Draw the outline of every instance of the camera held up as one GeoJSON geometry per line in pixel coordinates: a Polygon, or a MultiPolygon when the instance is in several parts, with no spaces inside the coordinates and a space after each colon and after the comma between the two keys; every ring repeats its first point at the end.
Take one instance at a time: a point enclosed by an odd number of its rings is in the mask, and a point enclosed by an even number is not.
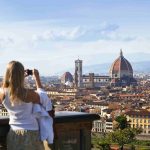
{"type": "Polygon", "coordinates": [[[25,70],[25,71],[27,75],[27,76],[32,75],[33,75],[33,74],[32,70],[29,69],[25,70]]]}

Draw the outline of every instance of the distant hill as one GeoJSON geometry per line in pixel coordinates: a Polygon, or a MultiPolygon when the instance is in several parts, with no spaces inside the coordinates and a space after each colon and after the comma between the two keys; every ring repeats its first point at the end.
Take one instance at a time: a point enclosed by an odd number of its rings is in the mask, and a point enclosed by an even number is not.
{"type": "MultiPolygon", "coordinates": [[[[109,72],[110,66],[111,68],[111,63],[107,63],[103,64],[97,64],[89,66],[85,66],[83,69],[83,72],[86,73],[92,72],[100,74],[108,74],[109,72]]],[[[131,62],[131,63],[134,73],[150,73],[150,61],[145,61],[141,62],[131,62]]]]}
{"type": "Polygon", "coordinates": [[[141,73],[141,72],[146,73],[150,73],[150,61],[145,61],[141,62],[136,62],[132,63],[132,65],[134,72],[141,73]]]}
{"type": "MultiPolygon", "coordinates": [[[[109,70],[111,66],[112,63],[105,63],[103,64],[96,64],[87,66],[83,66],[83,74],[87,74],[92,72],[96,74],[107,75],[109,74],[109,70]]],[[[143,61],[141,62],[131,62],[131,64],[133,68],[134,73],[150,73],[150,61],[143,61]]],[[[74,74],[74,68],[71,68],[67,70],[73,74],[74,74]]],[[[65,70],[60,72],[57,74],[61,75],[65,72],[65,70]]]]}

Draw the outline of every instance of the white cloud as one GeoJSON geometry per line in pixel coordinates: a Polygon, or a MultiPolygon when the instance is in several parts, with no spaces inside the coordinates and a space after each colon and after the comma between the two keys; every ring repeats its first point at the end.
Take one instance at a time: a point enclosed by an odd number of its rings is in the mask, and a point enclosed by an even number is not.
{"type": "Polygon", "coordinates": [[[33,40],[36,40],[34,41],[39,40],[74,40],[85,34],[85,31],[83,30],[78,26],[77,27],[67,28],[68,27],[64,28],[51,28],[45,31],[42,31],[44,32],[36,35],[33,35],[33,40]]]}
{"type": "Polygon", "coordinates": [[[63,68],[67,68],[74,67],[74,60],[78,58],[83,59],[85,65],[91,64],[103,63],[111,60],[110,55],[115,53],[117,57],[118,56],[120,48],[122,48],[125,54],[133,52],[146,52],[150,53],[150,47],[149,38],[142,36],[142,37],[135,35],[129,34],[126,32],[120,31],[119,25],[105,23],[101,25],[91,26],[80,26],[60,27],[57,23],[57,26],[42,26],[40,23],[40,27],[32,22],[32,25],[27,26],[27,24],[23,25],[23,24],[16,25],[12,27],[8,25],[0,29],[0,38],[1,62],[5,63],[13,59],[23,62],[29,66],[43,66],[40,68],[43,74],[48,74],[49,70],[45,68],[49,68],[52,74],[59,71],[63,68]],[[104,53],[109,55],[104,55],[104,53]],[[41,63],[41,65],[38,64],[41,63]]]}
{"type": "Polygon", "coordinates": [[[117,24],[101,23],[101,24],[94,26],[77,26],[69,27],[71,26],[61,27],[51,27],[44,29],[43,30],[43,31],[36,33],[32,36],[32,38],[34,42],[49,41],[77,41],[84,42],[91,41],[104,40],[108,41],[112,40],[117,41],[115,40],[123,41],[127,42],[135,40],[138,37],[134,35],[130,35],[126,33],[120,32],[119,27],[117,24]]]}
{"type": "Polygon", "coordinates": [[[10,37],[0,37],[0,48],[2,49],[12,45],[13,43],[14,45],[14,40],[10,37]]]}
{"type": "Polygon", "coordinates": [[[98,26],[89,27],[87,26],[79,26],[67,27],[69,26],[63,27],[50,27],[44,31],[40,33],[33,35],[33,40],[37,41],[46,40],[54,40],[58,41],[65,40],[72,40],[72,41],[76,40],[80,40],[85,41],[90,40],[88,41],[92,40],[92,41],[100,38],[104,38],[110,34],[111,33],[115,31],[119,28],[118,25],[105,23],[103,23],[98,26]]]}
{"type": "Polygon", "coordinates": [[[111,32],[114,31],[115,31],[120,27],[116,24],[112,24],[105,22],[104,22],[101,24],[100,25],[99,31],[103,33],[111,32]]]}

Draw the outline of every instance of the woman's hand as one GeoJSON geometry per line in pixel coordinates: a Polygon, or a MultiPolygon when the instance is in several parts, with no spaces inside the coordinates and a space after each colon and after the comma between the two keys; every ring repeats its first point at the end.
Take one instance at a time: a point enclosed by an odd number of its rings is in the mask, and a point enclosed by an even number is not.
{"type": "Polygon", "coordinates": [[[33,69],[32,71],[34,79],[35,79],[36,84],[37,88],[42,88],[42,85],[40,79],[39,73],[37,69],[33,69]]]}
{"type": "Polygon", "coordinates": [[[39,73],[37,69],[34,69],[32,70],[33,76],[35,79],[39,77],[39,73]]]}

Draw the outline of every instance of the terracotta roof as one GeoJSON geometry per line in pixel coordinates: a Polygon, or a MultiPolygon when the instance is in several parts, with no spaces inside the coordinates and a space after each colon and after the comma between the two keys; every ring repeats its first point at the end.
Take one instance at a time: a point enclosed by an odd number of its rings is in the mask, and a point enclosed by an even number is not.
{"type": "Polygon", "coordinates": [[[101,102],[97,100],[98,101],[93,101],[93,104],[96,104],[102,106],[108,106],[108,103],[104,102],[101,102]]]}
{"type": "Polygon", "coordinates": [[[109,114],[114,110],[112,109],[108,109],[110,108],[106,109],[103,109],[103,112],[105,112],[109,114]]]}
{"type": "Polygon", "coordinates": [[[144,97],[144,94],[118,94],[118,96],[123,97],[136,97],[134,96],[144,97]]]}
{"type": "Polygon", "coordinates": [[[125,113],[125,114],[130,116],[131,115],[145,116],[150,116],[150,112],[147,110],[131,110],[125,113]]]}

